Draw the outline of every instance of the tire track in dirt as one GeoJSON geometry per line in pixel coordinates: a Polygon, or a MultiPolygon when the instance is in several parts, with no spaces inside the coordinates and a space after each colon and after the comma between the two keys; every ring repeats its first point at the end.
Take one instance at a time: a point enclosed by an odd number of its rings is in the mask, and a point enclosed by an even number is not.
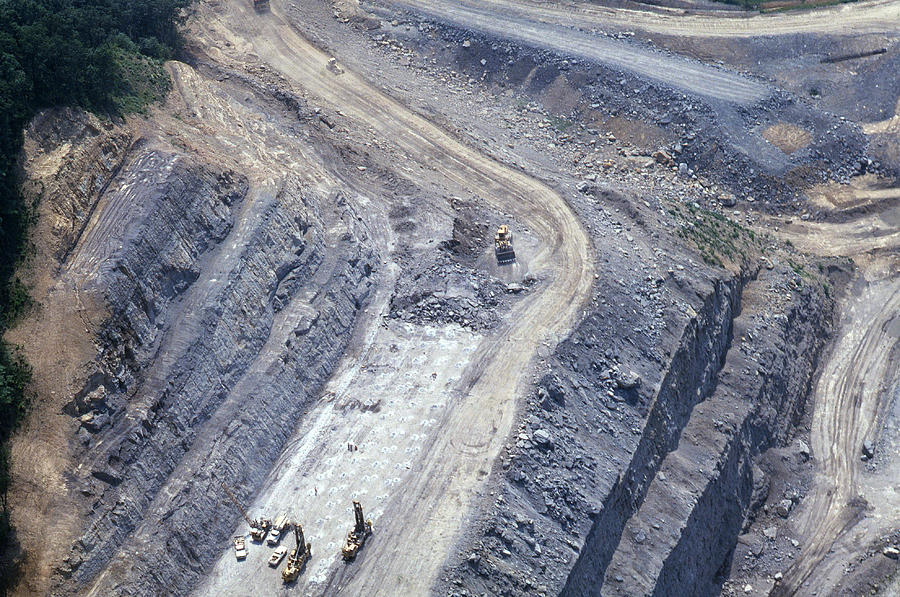
{"type": "MultiPolygon", "coordinates": [[[[449,407],[422,457],[407,478],[411,480],[386,509],[373,544],[353,567],[335,575],[324,590],[328,595],[340,590],[349,594],[424,594],[429,590],[484,479],[513,427],[516,399],[526,389],[525,375],[540,343],[556,341],[571,327],[590,291],[593,270],[590,243],[577,218],[558,194],[533,178],[487,158],[386,95],[344,66],[345,72],[339,76],[325,68],[330,57],[302,38],[281,16],[277,6],[268,14],[258,15],[242,3],[229,3],[199,17],[195,34],[208,57],[233,67],[263,63],[285,77],[290,84],[341,111],[347,120],[391,143],[400,156],[423,165],[423,171],[444,187],[480,195],[486,203],[512,213],[517,226],[528,227],[543,243],[530,264],[545,282],[517,305],[508,334],[484,341],[472,361],[479,363],[462,383],[471,389],[449,407]],[[483,446],[482,450],[459,449],[460,443],[483,446]]],[[[282,471],[286,476],[300,471],[282,471]]]]}
{"type": "Polygon", "coordinates": [[[812,451],[819,463],[815,489],[807,500],[798,527],[801,536],[808,539],[794,565],[787,572],[781,585],[771,594],[779,596],[814,592],[816,588],[828,589],[826,577],[819,572],[813,586],[803,586],[821,564],[837,539],[857,522],[864,503],[860,500],[859,461],[860,448],[865,440],[873,438],[877,434],[882,395],[888,394],[886,386],[893,378],[897,363],[889,359],[898,339],[891,326],[900,320],[900,279],[866,282],[845,308],[842,319],[841,331],[827,365],[815,388],[815,410],[810,438],[812,451]]]}
{"type": "Polygon", "coordinates": [[[753,37],[810,33],[822,33],[836,35],[895,33],[900,29],[900,0],[877,0],[851,3],[809,10],[773,14],[745,13],[728,10],[694,13],[681,9],[653,6],[641,10],[607,7],[589,3],[568,1],[549,3],[532,0],[484,0],[480,6],[492,5],[519,15],[548,23],[571,25],[575,19],[580,19],[578,26],[582,28],[591,27],[606,29],[610,27],[638,29],[655,33],[688,37],[753,37]]]}
{"type": "Polygon", "coordinates": [[[795,533],[804,545],[780,583],[773,588],[771,595],[782,597],[797,594],[827,594],[842,577],[848,554],[855,553],[859,548],[837,549],[849,540],[860,544],[874,539],[885,524],[858,525],[865,515],[867,488],[860,478],[862,445],[865,440],[875,440],[881,429],[882,414],[893,393],[892,384],[896,383],[897,326],[900,321],[900,281],[896,267],[900,235],[897,231],[900,208],[893,199],[898,189],[845,188],[833,199],[836,207],[845,204],[856,210],[869,206],[861,214],[841,222],[780,222],[778,218],[764,219],[766,226],[780,226],[778,235],[789,240],[802,251],[825,256],[843,255],[854,258],[860,268],[860,275],[842,306],[838,332],[832,350],[820,367],[821,373],[813,390],[813,413],[810,442],[817,466],[813,485],[795,522],[795,533]],[[850,530],[858,529],[866,535],[851,538],[850,530]]]}
{"type": "Polygon", "coordinates": [[[465,2],[442,0],[390,0],[390,4],[417,12],[445,22],[500,38],[573,56],[626,71],[693,95],[748,106],[770,97],[773,91],[766,85],[733,72],[688,59],[651,50],[636,44],[582,32],[562,25],[572,22],[570,15],[568,22],[561,16],[553,23],[541,21],[537,15],[510,2],[498,2],[476,5],[465,2]]]}

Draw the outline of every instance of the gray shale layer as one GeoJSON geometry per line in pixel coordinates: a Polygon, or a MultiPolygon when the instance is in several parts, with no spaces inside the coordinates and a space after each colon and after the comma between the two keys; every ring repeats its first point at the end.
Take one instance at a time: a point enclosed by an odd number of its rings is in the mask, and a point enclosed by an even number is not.
{"type": "MultiPolygon", "coordinates": [[[[734,321],[734,339],[712,396],[694,408],[677,448],[665,458],[638,511],[628,522],[607,571],[602,593],[606,595],[714,595],[721,590],[716,576],[731,551],[750,508],[755,486],[764,485],[760,469],[753,467],[753,458],[773,445],[783,444],[800,417],[819,355],[830,331],[832,306],[819,285],[805,285],[798,275],[787,269],[778,273],[764,270],[759,279],[745,288],[741,315],[734,321]]],[[[596,594],[571,576],[569,585],[573,594],[596,594]]]]}
{"type": "Polygon", "coordinates": [[[115,178],[99,186],[92,168],[85,163],[83,189],[94,189],[84,207],[88,215],[102,201],[102,220],[71,238],[71,255],[63,267],[62,279],[103,300],[111,316],[103,324],[96,370],[65,411],[81,420],[76,456],[85,463],[72,481],[85,499],[86,528],[55,576],[53,594],[68,594],[91,583],[107,563],[109,571],[97,581],[96,595],[186,594],[216,557],[240,516],[223,492],[220,481],[232,487],[240,499],[249,500],[274,463],[305,407],[342,356],[360,306],[369,292],[374,261],[357,218],[339,197],[322,197],[289,179],[278,189],[253,189],[241,175],[196,162],[172,147],[139,140],[135,144],[118,143],[108,161],[119,166],[107,169],[115,178]]]}
{"type": "Polygon", "coordinates": [[[621,340],[622,324],[602,310],[589,314],[569,339],[561,344],[550,360],[551,369],[528,404],[516,443],[496,471],[496,491],[450,561],[435,590],[443,595],[651,595],[714,595],[719,591],[717,575],[726,563],[751,506],[753,457],[775,444],[783,444],[801,415],[814,369],[831,325],[833,307],[820,282],[802,279],[789,268],[780,266],[759,274],[722,278],[703,267],[689,277],[672,276],[663,286],[690,305],[679,334],[665,333],[658,341],[662,354],[672,354],[668,369],[634,371],[629,365],[638,349],[621,340]]]}

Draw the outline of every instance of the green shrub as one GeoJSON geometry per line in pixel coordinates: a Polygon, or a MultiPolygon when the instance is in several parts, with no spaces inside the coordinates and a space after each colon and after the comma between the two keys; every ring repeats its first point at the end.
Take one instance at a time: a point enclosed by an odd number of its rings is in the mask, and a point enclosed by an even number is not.
{"type": "MultiPolygon", "coordinates": [[[[21,264],[32,207],[26,204],[18,190],[17,160],[22,144],[22,129],[39,109],[57,106],[80,106],[98,113],[117,114],[139,111],[164,96],[170,85],[161,62],[176,55],[180,42],[178,26],[189,0],[0,0],[0,334],[32,305],[30,297],[15,272],[21,264]]],[[[9,482],[7,441],[27,409],[26,389],[31,371],[21,354],[0,340],[0,443],[0,542],[7,547],[10,534],[5,492],[9,482]]],[[[9,584],[11,570],[0,568],[0,592],[9,584]]]]}

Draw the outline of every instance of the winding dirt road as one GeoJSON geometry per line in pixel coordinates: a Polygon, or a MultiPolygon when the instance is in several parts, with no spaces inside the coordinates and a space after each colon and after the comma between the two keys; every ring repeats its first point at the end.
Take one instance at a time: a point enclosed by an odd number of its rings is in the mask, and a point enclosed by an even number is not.
{"type": "Polygon", "coordinates": [[[529,6],[519,6],[513,2],[474,3],[467,0],[390,0],[390,4],[418,12],[445,22],[500,38],[562,53],[623,70],[693,95],[747,106],[766,99],[773,92],[768,86],[733,72],[696,61],[652,50],[641,45],[579,31],[563,25],[573,23],[572,16],[559,11],[555,22],[543,17],[542,10],[529,6]]]}
{"type": "Polygon", "coordinates": [[[818,465],[814,484],[794,525],[796,534],[803,544],[801,552],[771,594],[776,596],[826,594],[841,580],[848,559],[883,533],[892,529],[896,521],[889,518],[861,525],[869,489],[861,479],[861,448],[864,441],[877,439],[885,412],[897,382],[896,346],[900,338],[900,279],[897,275],[900,219],[900,207],[895,200],[897,189],[874,190],[843,188],[842,193],[831,199],[838,205],[858,206],[867,203],[873,211],[839,222],[790,222],[778,233],[804,251],[825,256],[841,255],[855,258],[862,271],[841,308],[838,333],[832,351],[820,368],[821,374],[814,389],[814,409],[810,439],[812,453],[818,465]]]}
{"type": "Polygon", "coordinates": [[[897,363],[891,360],[892,348],[897,344],[900,321],[900,279],[861,280],[856,293],[843,310],[840,335],[815,390],[815,409],[810,437],[812,450],[820,465],[816,478],[816,488],[807,499],[797,529],[807,541],[795,564],[785,576],[784,583],[773,595],[808,594],[834,585],[833,569],[843,563],[824,561],[826,555],[840,536],[856,523],[861,512],[860,449],[865,440],[874,440],[877,434],[884,394],[890,396],[889,385],[894,383],[897,363]],[[815,571],[817,577],[811,585],[802,587],[815,571]]]}
{"type": "MultiPolygon", "coordinates": [[[[353,567],[341,566],[337,549],[323,549],[338,544],[351,519],[342,512],[326,512],[330,505],[311,484],[340,472],[340,476],[359,474],[351,485],[363,492],[382,482],[368,471],[363,475],[347,456],[343,436],[326,446],[307,439],[327,436],[335,405],[325,400],[309,415],[313,436],[302,432],[291,444],[297,449],[315,450],[315,459],[285,455],[272,480],[284,490],[264,492],[252,507],[295,509],[302,495],[302,520],[321,521],[329,536],[320,538],[315,558],[329,569],[325,577],[304,580],[307,592],[331,594],[423,594],[428,592],[480,487],[511,430],[518,398],[527,390],[526,374],[539,345],[556,341],[570,328],[589,293],[593,277],[591,249],[586,233],[563,199],[546,185],[482,155],[378,90],[344,64],[342,75],[325,68],[330,57],[309,43],[283,18],[277,3],[269,14],[256,15],[241,2],[213,6],[203,5],[192,35],[212,60],[234,68],[264,64],[280,73],[298,91],[340,110],[350,123],[393,145],[398,161],[422,168],[446,190],[477,193],[490,205],[512,213],[515,222],[540,240],[540,247],[528,259],[529,270],[542,278],[541,286],[516,305],[507,328],[487,339],[423,335],[414,350],[428,361],[399,353],[391,358],[405,367],[400,371],[374,366],[372,376],[357,373],[379,363],[384,343],[376,332],[332,384],[344,396],[365,396],[402,388],[401,377],[421,376],[429,370],[430,357],[447,348],[453,356],[469,353],[464,369],[456,375],[434,375],[441,385],[412,388],[446,395],[435,407],[436,416],[409,447],[417,454],[406,470],[390,472],[395,486],[391,499],[376,514],[377,534],[353,567]],[[380,379],[380,369],[389,377],[380,379]]],[[[244,585],[230,550],[224,553],[208,582],[199,591],[205,594],[233,594],[244,585]]],[[[348,427],[355,436],[376,437],[379,426],[391,425],[391,402],[382,402],[380,417],[360,417],[348,427]]],[[[380,461],[405,463],[403,454],[384,449],[380,461]]],[[[397,417],[411,415],[401,409],[397,417]]]]}
{"type": "MultiPolygon", "coordinates": [[[[838,5],[815,10],[765,14],[737,12],[732,10],[693,12],[679,9],[648,5],[642,10],[604,7],[586,2],[563,1],[550,3],[537,0],[483,0],[477,4],[488,11],[502,11],[528,19],[569,26],[577,19],[579,28],[607,29],[611,26],[617,28],[639,29],[655,33],[688,37],[752,37],[806,33],[842,35],[855,35],[877,33],[895,33],[900,27],[900,0],[876,0],[838,5]]],[[[473,0],[461,0],[455,4],[470,3],[473,0]]]]}

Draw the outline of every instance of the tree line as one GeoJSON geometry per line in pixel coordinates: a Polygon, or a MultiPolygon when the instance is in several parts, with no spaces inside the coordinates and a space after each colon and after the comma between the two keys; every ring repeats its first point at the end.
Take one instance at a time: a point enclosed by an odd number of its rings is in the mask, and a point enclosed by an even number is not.
{"type": "MultiPolygon", "coordinates": [[[[24,127],[39,109],[60,106],[78,106],[106,116],[139,109],[163,94],[168,83],[161,66],[163,61],[174,56],[179,47],[178,25],[190,0],[0,0],[0,335],[28,309],[32,302],[16,273],[26,251],[28,226],[35,214],[35,205],[27,205],[20,192],[18,157],[22,148],[24,127]]],[[[27,389],[31,373],[28,364],[16,349],[0,339],[0,545],[6,555],[0,563],[0,588],[4,593],[14,580],[14,534],[9,524],[6,495],[9,483],[8,440],[28,409],[27,389]]]]}

